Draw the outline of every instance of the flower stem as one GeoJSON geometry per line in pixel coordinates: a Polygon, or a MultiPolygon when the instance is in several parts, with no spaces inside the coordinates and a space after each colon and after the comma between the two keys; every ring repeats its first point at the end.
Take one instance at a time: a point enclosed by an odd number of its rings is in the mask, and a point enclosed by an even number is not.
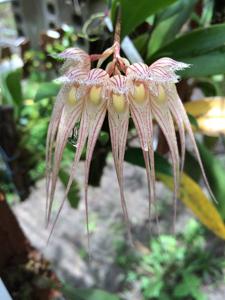
{"type": "Polygon", "coordinates": [[[114,54],[114,58],[116,59],[120,57],[120,48],[121,32],[121,6],[118,4],[116,8],[116,21],[115,26],[114,41],[115,49],[114,54]]]}

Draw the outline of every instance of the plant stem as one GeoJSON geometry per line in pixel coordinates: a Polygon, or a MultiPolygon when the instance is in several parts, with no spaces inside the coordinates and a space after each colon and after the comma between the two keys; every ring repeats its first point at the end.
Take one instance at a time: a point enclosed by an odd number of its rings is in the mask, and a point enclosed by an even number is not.
{"type": "Polygon", "coordinates": [[[120,51],[121,29],[121,6],[119,5],[117,5],[116,12],[116,21],[115,26],[114,41],[115,49],[114,53],[114,57],[116,60],[119,56],[120,58],[120,51]]]}

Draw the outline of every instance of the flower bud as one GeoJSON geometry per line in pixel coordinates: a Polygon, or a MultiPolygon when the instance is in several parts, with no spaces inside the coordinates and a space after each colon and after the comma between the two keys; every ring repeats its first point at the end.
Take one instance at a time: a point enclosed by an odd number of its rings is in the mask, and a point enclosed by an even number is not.
{"type": "Polygon", "coordinates": [[[137,84],[137,82],[134,86],[134,92],[133,97],[134,101],[141,104],[142,103],[146,100],[146,93],[145,88],[143,83],[137,84]]]}
{"type": "Polygon", "coordinates": [[[92,86],[89,93],[89,101],[96,105],[98,105],[100,103],[101,99],[101,92],[102,88],[100,88],[102,87],[92,86]]]}
{"type": "Polygon", "coordinates": [[[72,87],[69,92],[67,100],[68,104],[73,105],[75,105],[77,101],[76,94],[76,88],[74,87],[72,87]]]}
{"type": "Polygon", "coordinates": [[[126,104],[124,95],[117,94],[113,94],[112,97],[112,102],[115,109],[117,113],[121,113],[124,112],[126,104]]]}

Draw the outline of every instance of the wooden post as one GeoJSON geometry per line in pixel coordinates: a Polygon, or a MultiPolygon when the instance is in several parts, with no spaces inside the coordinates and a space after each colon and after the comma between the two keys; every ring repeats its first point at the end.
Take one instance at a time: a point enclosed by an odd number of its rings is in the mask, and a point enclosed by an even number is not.
{"type": "Polygon", "coordinates": [[[0,273],[3,268],[7,265],[9,261],[13,261],[17,262],[25,260],[29,251],[31,248],[16,219],[14,215],[10,209],[5,199],[4,193],[0,191],[0,273]]]}

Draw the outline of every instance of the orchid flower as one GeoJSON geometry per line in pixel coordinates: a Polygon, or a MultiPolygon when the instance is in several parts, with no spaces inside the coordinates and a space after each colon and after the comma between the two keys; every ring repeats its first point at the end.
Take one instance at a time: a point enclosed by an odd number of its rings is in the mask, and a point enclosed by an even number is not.
{"type": "Polygon", "coordinates": [[[185,154],[185,134],[188,133],[207,186],[210,190],[189,120],[175,86],[179,78],[175,72],[190,66],[186,64],[169,58],[161,58],[149,66],[143,63],[130,64],[128,60],[121,57],[119,52],[120,46],[117,40],[110,49],[105,50],[103,54],[89,55],[79,48],[70,48],[61,53],[60,57],[64,59],[64,68],[63,85],[57,97],[48,129],[46,162],[47,166],[47,202],[46,206],[47,216],[47,223],[49,223],[52,209],[56,184],[64,149],[74,127],[79,124],[77,143],[73,161],[71,167],[69,180],[66,188],[65,195],[55,221],[56,221],[66,198],[76,173],[83,149],[86,144],[85,179],[85,200],[87,227],[88,231],[88,180],[91,160],[96,142],[106,115],[108,119],[113,157],[120,190],[121,205],[126,222],[129,228],[129,221],[128,212],[125,200],[123,182],[123,164],[127,138],[129,121],[131,116],[138,135],[146,167],[149,195],[149,216],[151,212],[151,205],[156,201],[155,188],[155,174],[153,140],[153,121],[157,123],[166,138],[170,151],[173,169],[174,185],[174,208],[178,196],[180,179],[183,169],[185,154]],[[181,147],[181,155],[179,155],[175,127],[178,128],[181,147]],[[105,70],[101,68],[103,62],[113,55],[113,60],[106,65],[105,70]],[[98,61],[97,68],[90,68],[94,61],[98,61]]]}

